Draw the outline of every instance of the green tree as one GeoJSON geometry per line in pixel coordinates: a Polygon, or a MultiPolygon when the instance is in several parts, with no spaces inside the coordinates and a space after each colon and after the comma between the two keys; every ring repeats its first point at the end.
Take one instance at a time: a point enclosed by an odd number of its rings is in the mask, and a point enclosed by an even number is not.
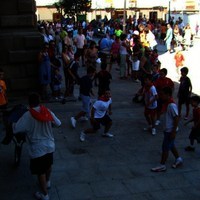
{"type": "Polygon", "coordinates": [[[63,12],[64,10],[65,15],[74,16],[82,13],[85,12],[89,11],[91,8],[91,0],[60,0],[59,4],[63,7],[63,12]]]}

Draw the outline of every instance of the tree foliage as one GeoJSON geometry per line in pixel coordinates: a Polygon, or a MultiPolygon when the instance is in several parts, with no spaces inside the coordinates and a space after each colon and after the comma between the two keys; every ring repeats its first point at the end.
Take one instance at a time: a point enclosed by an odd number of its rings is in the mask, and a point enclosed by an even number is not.
{"type": "Polygon", "coordinates": [[[59,4],[62,8],[65,14],[66,15],[73,16],[79,14],[83,12],[86,12],[90,10],[91,8],[91,0],[60,0],[59,4]]]}

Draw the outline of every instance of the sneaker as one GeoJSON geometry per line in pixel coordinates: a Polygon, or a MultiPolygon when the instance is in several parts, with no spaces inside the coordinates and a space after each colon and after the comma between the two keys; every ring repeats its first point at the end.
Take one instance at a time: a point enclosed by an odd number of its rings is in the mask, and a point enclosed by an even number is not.
{"type": "Polygon", "coordinates": [[[188,147],[185,147],[185,151],[193,151],[194,153],[195,149],[195,148],[190,146],[186,146],[188,147]]]}
{"type": "Polygon", "coordinates": [[[80,118],[80,121],[88,121],[89,120],[88,117],[84,116],[80,118]]]}
{"type": "Polygon", "coordinates": [[[159,165],[159,166],[152,168],[151,169],[152,172],[163,172],[167,170],[166,166],[164,165],[159,165]]]}
{"type": "Polygon", "coordinates": [[[103,133],[102,135],[103,137],[107,137],[111,138],[115,136],[114,135],[108,132],[107,133],[103,133]]]}
{"type": "Polygon", "coordinates": [[[37,200],[49,200],[49,195],[47,195],[49,194],[45,195],[40,192],[36,192],[34,195],[37,200]]]}
{"type": "Polygon", "coordinates": [[[160,120],[156,120],[155,124],[157,127],[160,123],[160,120]]]}
{"type": "Polygon", "coordinates": [[[73,117],[71,117],[71,124],[74,129],[76,126],[76,119],[73,117]]]}
{"type": "Polygon", "coordinates": [[[176,169],[176,168],[180,167],[183,163],[183,159],[181,158],[177,158],[175,162],[172,166],[172,168],[176,169]]]}
{"type": "Polygon", "coordinates": [[[48,181],[47,182],[47,189],[50,189],[51,188],[51,184],[50,180],[48,181]]]}
{"type": "Polygon", "coordinates": [[[153,127],[151,133],[152,131],[152,135],[156,135],[156,129],[154,128],[153,127]]]}
{"type": "Polygon", "coordinates": [[[86,134],[83,132],[81,132],[80,137],[80,141],[83,142],[85,141],[86,134]]]}

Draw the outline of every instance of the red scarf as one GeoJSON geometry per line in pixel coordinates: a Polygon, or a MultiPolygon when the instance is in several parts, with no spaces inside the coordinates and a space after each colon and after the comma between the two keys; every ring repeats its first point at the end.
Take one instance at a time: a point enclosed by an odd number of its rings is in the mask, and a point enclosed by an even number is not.
{"type": "Polygon", "coordinates": [[[100,96],[102,97],[99,97],[99,100],[106,102],[107,102],[111,99],[104,96],[100,96]]]}
{"type": "Polygon", "coordinates": [[[170,97],[170,98],[167,102],[163,103],[162,108],[162,112],[165,112],[166,111],[169,104],[171,103],[175,103],[172,97],[170,97]]]}
{"type": "Polygon", "coordinates": [[[33,118],[39,121],[44,122],[49,122],[54,121],[54,120],[50,112],[45,106],[41,105],[40,104],[40,109],[41,110],[37,111],[32,108],[29,109],[30,112],[33,118]]]}

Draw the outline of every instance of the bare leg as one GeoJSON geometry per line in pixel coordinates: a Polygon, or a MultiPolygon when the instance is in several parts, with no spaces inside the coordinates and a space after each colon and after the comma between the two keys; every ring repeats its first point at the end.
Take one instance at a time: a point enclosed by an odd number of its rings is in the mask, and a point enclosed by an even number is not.
{"type": "Polygon", "coordinates": [[[176,159],[179,157],[178,151],[177,151],[176,147],[173,147],[171,150],[171,151],[176,159]]]}
{"type": "Polygon", "coordinates": [[[44,195],[47,195],[48,193],[46,185],[47,185],[46,182],[47,184],[46,178],[46,174],[40,174],[42,175],[38,175],[38,179],[41,190],[44,195]]]}
{"type": "Polygon", "coordinates": [[[112,121],[110,122],[109,123],[105,125],[104,133],[108,133],[108,132],[110,129],[112,125],[112,121]]]}
{"type": "Polygon", "coordinates": [[[164,151],[163,153],[162,151],[162,155],[160,163],[163,165],[165,165],[166,161],[167,161],[168,155],[169,154],[168,151],[164,151]]]}

